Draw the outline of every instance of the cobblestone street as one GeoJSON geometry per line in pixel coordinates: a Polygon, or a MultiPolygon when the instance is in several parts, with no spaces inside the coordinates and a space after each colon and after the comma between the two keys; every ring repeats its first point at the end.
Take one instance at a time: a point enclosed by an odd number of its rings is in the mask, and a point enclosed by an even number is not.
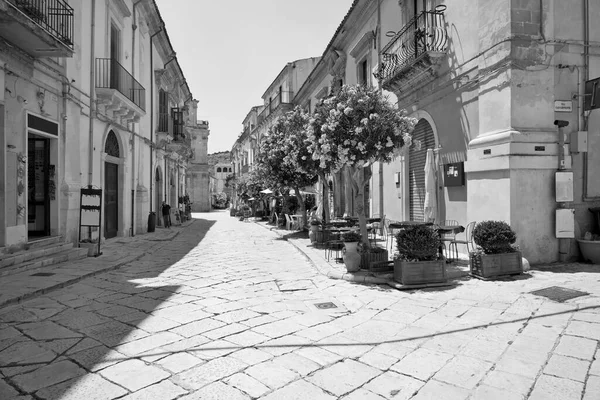
{"type": "MultiPolygon", "coordinates": [[[[169,241],[149,242],[142,257],[114,269],[18,303],[0,308],[0,399],[222,399],[226,400],[249,399],[445,399],[525,399],[600,400],[600,272],[593,266],[580,265],[552,270],[535,270],[521,279],[491,282],[462,278],[454,287],[401,292],[388,286],[355,283],[322,275],[307,255],[263,226],[233,218],[223,211],[196,215],[196,220],[169,241]],[[554,285],[591,293],[560,304],[528,292],[554,285]]],[[[125,241],[111,257],[124,258],[133,253],[125,241]]]]}

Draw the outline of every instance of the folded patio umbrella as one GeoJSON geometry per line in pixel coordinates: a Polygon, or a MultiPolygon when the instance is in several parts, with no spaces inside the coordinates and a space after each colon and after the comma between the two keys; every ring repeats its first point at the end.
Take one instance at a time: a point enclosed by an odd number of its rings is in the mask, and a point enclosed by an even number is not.
{"type": "Polygon", "coordinates": [[[425,173],[425,189],[424,212],[425,222],[434,222],[436,217],[437,211],[436,179],[435,178],[436,170],[435,161],[435,157],[432,149],[427,149],[426,160],[424,171],[425,173]]]}

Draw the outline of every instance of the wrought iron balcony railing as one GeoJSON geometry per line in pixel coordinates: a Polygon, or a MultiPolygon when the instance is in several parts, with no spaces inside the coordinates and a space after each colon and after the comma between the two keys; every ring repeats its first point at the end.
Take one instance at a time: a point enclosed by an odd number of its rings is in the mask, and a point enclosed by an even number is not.
{"type": "Polygon", "coordinates": [[[96,61],[96,88],[115,89],[145,112],[145,89],[119,62],[114,59],[106,58],[98,58],[96,61]]]}
{"type": "Polygon", "coordinates": [[[276,112],[278,108],[282,105],[292,105],[293,92],[289,91],[279,92],[277,96],[268,103],[258,117],[258,124],[262,123],[266,119],[272,114],[276,112]]]}
{"type": "Polygon", "coordinates": [[[425,56],[432,56],[445,54],[447,50],[448,40],[448,36],[444,17],[445,5],[436,6],[435,10],[422,12],[416,16],[399,31],[382,50],[382,65],[376,77],[381,80],[384,86],[396,78],[412,65],[425,56]]]}
{"type": "Polygon", "coordinates": [[[74,25],[74,15],[73,8],[68,5],[64,0],[8,0],[13,5],[56,38],[72,49],[74,33],[73,29],[74,25]]]}

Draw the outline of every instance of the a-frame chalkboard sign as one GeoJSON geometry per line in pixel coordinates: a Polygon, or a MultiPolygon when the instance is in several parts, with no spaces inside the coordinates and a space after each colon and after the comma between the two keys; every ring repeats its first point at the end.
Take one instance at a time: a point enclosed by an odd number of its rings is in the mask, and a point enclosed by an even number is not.
{"type": "MultiPolygon", "coordinates": [[[[81,248],[81,235],[82,227],[88,227],[88,239],[92,241],[92,232],[91,234],[92,227],[96,227],[100,229],[102,219],[102,209],[101,205],[102,199],[102,189],[95,189],[90,186],[86,188],[82,188],[80,196],[80,213],[79,236],[79,243],[81,248]]],[[[97,238],[98,248],[95,255],[97,256],[102,254],[100,250],[100,233],[97,238]]]]}

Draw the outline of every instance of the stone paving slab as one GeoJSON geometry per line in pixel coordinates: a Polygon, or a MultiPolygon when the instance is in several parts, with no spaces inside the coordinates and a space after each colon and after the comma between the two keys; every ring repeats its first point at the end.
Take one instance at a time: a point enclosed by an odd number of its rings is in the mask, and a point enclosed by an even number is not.
{"type": "MultiPolygon", "coordinates": [[[[597,272],[588,266],[533,271],[524,279],[488,282],[466,278],[451,287],[399,291],[387,285],[332,279],[312,265],[323,261],[323,251],[315,251],[315,262],[276,233],[217,212],[197,215],[198,219],[169,242],[133,241],[117,244],[126,252],[146,252],[140,259],[21,302],[0,308],[0,396],[45,399],[292,399],[533,399],[558,398],[597,399],[600,382],[600,291],[597,272]],[[591,294],[561,303],[529,293],[553,285],[585,290],[591,294]],[[316,303],[333,303],[336,308],[318,309],[316,303]]],[[[327,268],[344,268],[340,263],[327,268]]]]}

